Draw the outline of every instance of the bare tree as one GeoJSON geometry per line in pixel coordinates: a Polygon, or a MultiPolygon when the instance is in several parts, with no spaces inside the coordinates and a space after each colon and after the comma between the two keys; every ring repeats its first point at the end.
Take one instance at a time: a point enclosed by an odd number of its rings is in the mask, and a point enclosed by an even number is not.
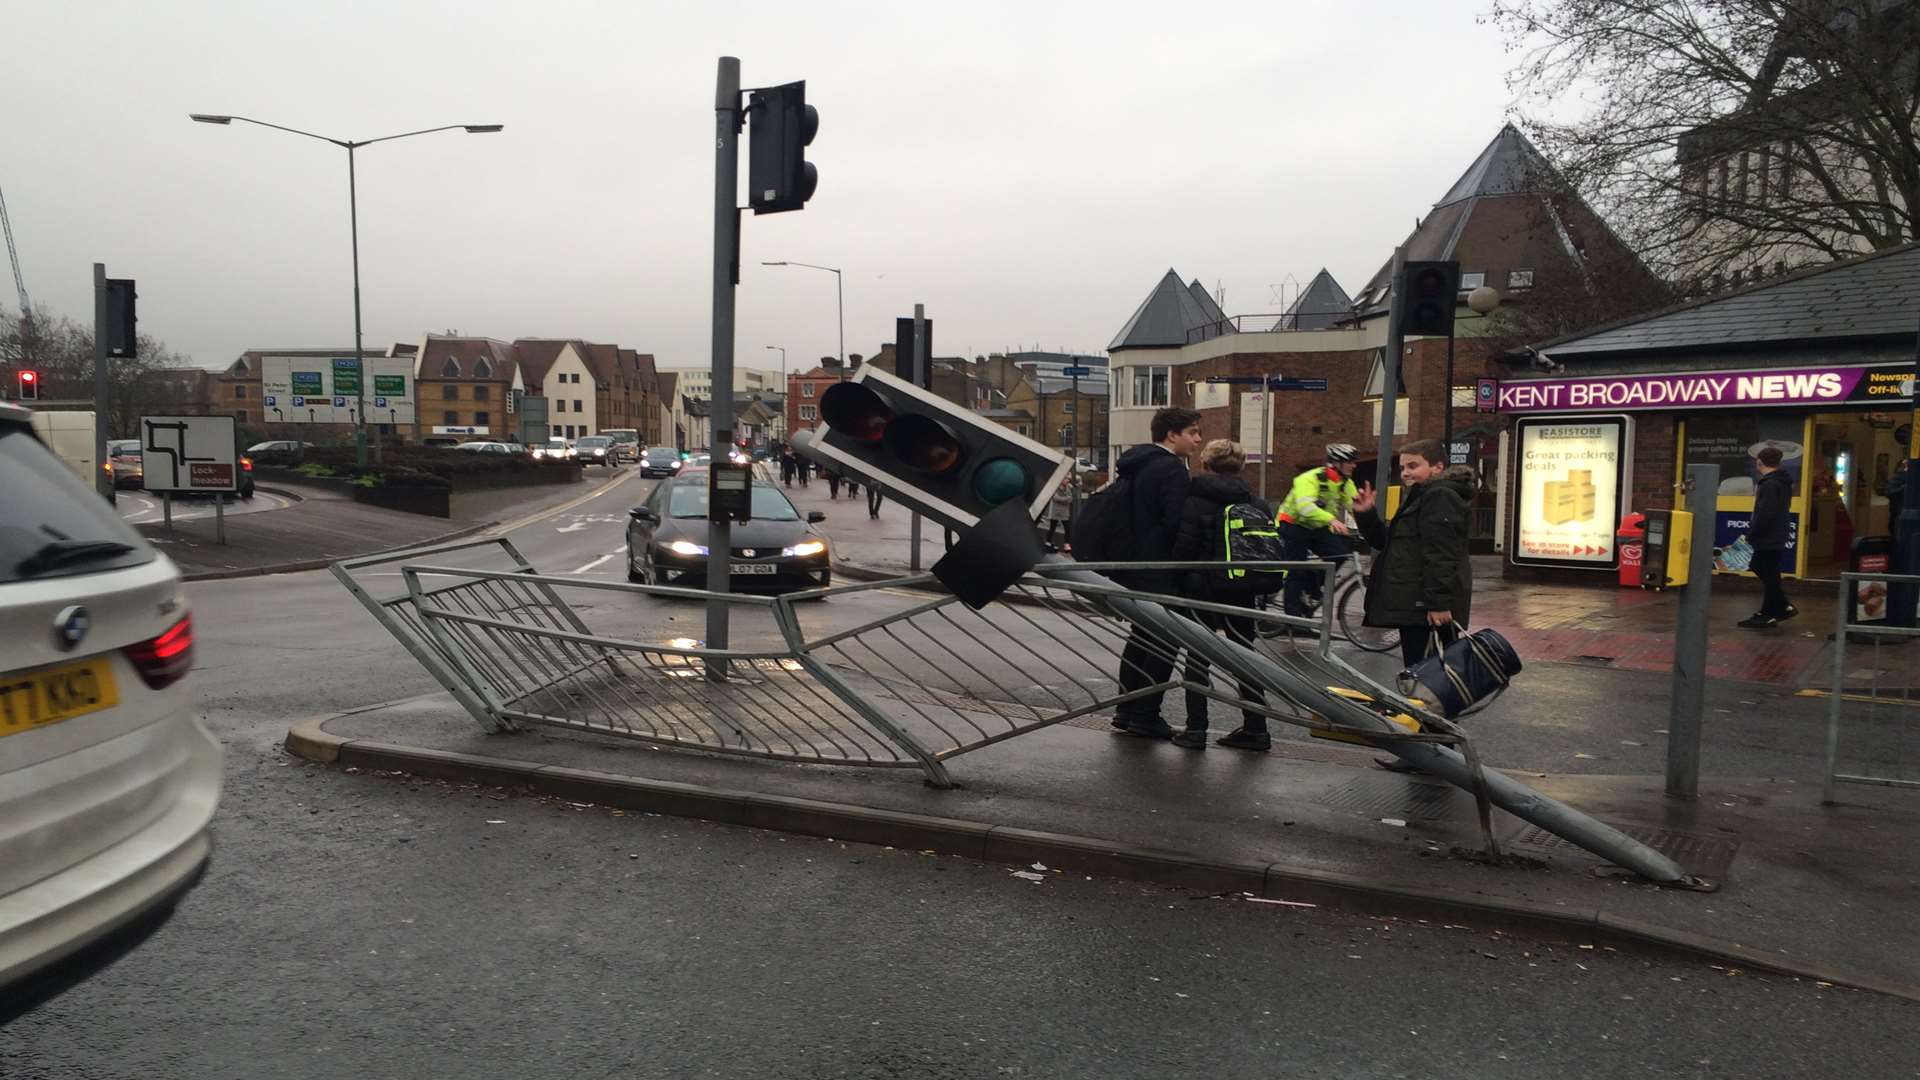
{"type": "Polygon", "coordinates": [[[1570,181],[1660,273],[1685,283],[1728,270],[1761,274],[1911,242],[1920,203],[1920,142],[1916,138],[1916,105],[1920,103],[1920,2],[1901,0],[1495,0],[1488,18],[1523,55],[1508,78],[1524,106],[1538,111],[1522,121],[1528,133],[1570,181]],[[1575,99],[1591,104],[1577,119],[1549,115],[1575,99]]]}
{"type": "MultiPolygon", "coordinates": [[[[92,328],[69,318],[36,311],[29,331],[22,319],[0,308],[0,363],[13,368],[32,367],[40,373],[40,397],[49,400],[91,400],[94,396],[94,345],[92,328]]],[[[180,378],[195,375],[184,358],[149,336],[138,337],[136,358],[116,358],[109,363],[110,413],[109,430],[116,433],[132,432],[140,415],[177,407],[184,401],[180,378]]]]}

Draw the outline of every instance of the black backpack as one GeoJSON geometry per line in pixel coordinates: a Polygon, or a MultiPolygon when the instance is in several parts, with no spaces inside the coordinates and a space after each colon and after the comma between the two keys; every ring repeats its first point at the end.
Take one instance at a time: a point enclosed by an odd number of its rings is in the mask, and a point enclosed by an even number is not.
{"type": "Polygon", "coordinates": [[[1227,567],[1215,573],[1217,592],[1236,597],[1257,597],[1277,593],[1284,583],[1285,571],[1278,569],[1245,569],[1231,564],[1283,560],[1284,552],[1273,517],[1257,503],[1243,502],[1223,507],[1221,515],[1221,532],[1217,553],[1227,567]]]}
{"type": "Polygon", "coordinates": [[[1128,477],[1120,476],[1095,492],[1084,501],[1073,523],[1069,539],[1075,560],[1089,562],[1113,562],[1134,558],[1139,548],[1133,527],[1133,485],[1128,477]]]}

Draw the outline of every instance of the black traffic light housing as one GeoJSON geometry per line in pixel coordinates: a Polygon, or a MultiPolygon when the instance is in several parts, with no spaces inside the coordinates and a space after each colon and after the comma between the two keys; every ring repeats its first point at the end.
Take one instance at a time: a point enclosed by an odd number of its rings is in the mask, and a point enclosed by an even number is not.
{"type": "Polygon", "coordinates": [[[748,206],[757,214],[801,210],[818,185],[815,167],[805,160],[804,149],[813,140],[818,128],[818,112],[805,102],[805,80],[751,92],[747,113],[750,137],[748,172],[748,206]]]}
{"type": "Polygon", "coordinates": [[[1073,464],[1066,455],[956,406],[904,380],[867,365],[851,379],[828,387],[820,399],[821,426],[815,431],[794,433],[795,450],[827,469],[860,476],[884,489],[889,496],[956,530],[968,531],[1005,502],[1021,503],[1030,522],[1045,510],[1054,490],[1066,479],[1073,464]]]}
{"type": "Polygon", "coordinates": [[[1405,296],[1400,305],[1401,333],[1405,335],[1434,336],[1450,336],[1453,331],[1454,317],[1457,306],[1460,276],[1459,264],[1454,261],[1407,261],[1404,266],[1405,296]]]}

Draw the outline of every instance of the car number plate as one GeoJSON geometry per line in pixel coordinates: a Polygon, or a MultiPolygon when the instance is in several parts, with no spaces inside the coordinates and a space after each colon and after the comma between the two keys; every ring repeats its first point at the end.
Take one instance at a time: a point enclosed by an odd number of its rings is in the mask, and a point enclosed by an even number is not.
{"type": "Polygon", "coordinates": [[[0,738],[118,705],[117,690],[109,665],[103,661],[90,661],[0,678],[0,738]]]}
{"type": "Polygon", "coordinates": [[[735,574],[758,575],[771,575],[777,573],[777,568],[773,563],[733,562],[731,566],[731,572],[735,574]]]}

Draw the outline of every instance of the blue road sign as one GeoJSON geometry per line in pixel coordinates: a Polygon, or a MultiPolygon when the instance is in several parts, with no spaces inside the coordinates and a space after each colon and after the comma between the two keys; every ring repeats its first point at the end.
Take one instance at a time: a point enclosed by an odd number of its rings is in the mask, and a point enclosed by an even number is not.
{"type": "Polygon", "coordinates": [[[1071,378],[1076,377],[1085,377],[1091,375],[1093,369],[1089,367],[1077,366],[1063,368],[1061,372],[1062,376],[1071,378]]]}
{"type": "Polygon", "coordinates": [[[376,397],[374,400],[374,406],[377,408],[388,408],[388,399],[384,397],[376,397]]]}
{"type": "Polygon", "coordinates": [[[1328,390],[1328,380],[1319,378],[1276,378],[1269,384],[1271,389],[1279,391],[1310,391],[1323,392],[1328,390]]]}
{"type": "Polygon", "coordinates": [[[292,407],[298,408],[305,407],[305,397],[301,396],[293,396],[291,400],[292,402],[292,407]]]}
{"type": "Polygon", "coordinates": [[[347,398],[340,396],[333,397],[333,403],[334,407],[346,407],[347,403],[347,398]]]}
{"type": "Polygon", "coordinates": [[[263,399],[264,406],[268,408],[272,408],[277,406],[277,395],[266,395],[263,399]]]}
{"type": "Polygon", "coordinates": [[[1209,384],[1244,385],[1260,386],[1267,380],[1265,376],[1255,375],[1251,376],[1211,376],[1204,381],[1209,384]]]}

